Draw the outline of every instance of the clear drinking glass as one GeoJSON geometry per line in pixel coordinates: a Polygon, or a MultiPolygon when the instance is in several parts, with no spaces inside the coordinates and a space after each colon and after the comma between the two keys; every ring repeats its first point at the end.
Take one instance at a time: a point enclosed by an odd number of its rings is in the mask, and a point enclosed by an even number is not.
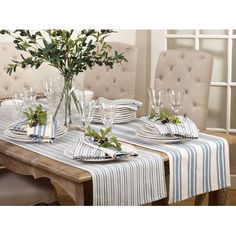
{"type": "Polygon", "coordinates": [[[101,103],[99,107],[101,114],[101,119],[105,128],[111,128],[113,124],[114,120],[115,114],[116,105],[114,104],[105,103],[101,103]]]}
{"type": "Polygon", "coordinates": [[[95,100],[93,100],[88,102],[82,101],[77,101],[80,102],[82,110],[81,113],[81,120],[83,124],[85,132],[87,131],[89,125],[92,121],[94,116],[95,110],[97,106],[97,101],[95,100]]]}
{"type": "Polygon", "coordinates": [[[171,107],[174,112],[176,116],[180,115],[179,112],[182,106],[184,94],[184,91],[181,89],[173,89],[169,91],[168,90],[168,94],[170,102],[171,107]]]}
{"type": "Polygon", "coordinates": [[[155,89],[151,88],[148,90],[149,98],[150,98],[152,107],[157,115],[161,114],[160,113],[160,109],[161,109],[163,105],[163,101],[165,94],[163,90],[159,89],[153,90],[155,89]]]}
{"type": "Polygon", "coordinates": [[[23,113],[26,108],[26,97],[24,93],[22,92],[20,93],[14,93],[12,97],[14,106],[15,106],[16,112],[17,113],[16,116],[17,120],[23,118],[23,113]]]}

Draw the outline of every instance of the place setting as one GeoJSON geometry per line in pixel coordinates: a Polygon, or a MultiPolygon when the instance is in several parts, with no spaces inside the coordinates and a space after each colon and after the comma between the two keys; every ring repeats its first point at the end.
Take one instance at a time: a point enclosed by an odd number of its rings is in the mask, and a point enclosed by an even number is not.
{"type": "Polygon", "coordinates": [[[124,143],[120,142],[117,137],[112,135],[112,128],[116,111],[116,105],[113,103],[102,103],[99,99],[97,100],[88,101],[84,100],[80,101],[82,109],[81,120],[83,124],[84,129],[82,135],[77,140],[75,144],[70,146],[65,149],[64,154],[68,157],[74,160],[84,162],[96,162],[94,163],[115,161],[129,159],[138,156],[136,149],[131,145],[124,143]],[[89,125],[93,121],[96,109],[99,109],[101,113],[101,121],[104,126],[89,125]]]}
{"type": "Polygon", "coordinates": [[[7,110],[9,116],[9,120],[15,120],[7,128],[4,132],[4,136],[9,139],[14,141],[28,143],[36,143],[40,142],[49,143],[54,143],[55,139],[63,136],[67,133],[68,129],[59,120],[55,118],[50,110],[52,106],[50,103],[51,100],[49,94],[44,94],[48,96],[44,100],[43,105],[37,101],[37,93],[35,87],[29,87],[29,88],[20,93],[15,93],[12,98],[7,101],[3,105],[7,110]]]}
{"type": "Polygon", "coordinates": [[[144,124],[139,128],[135,132],[138,137],[145,140],[156,143],[180,143],[188,141],[193,139],[197,139],[199,131],[195,123],[190,119],[179,114],[180,108],[181,110],[184,94],[183,89],[175,89],[168,91],[166,94],[164,90],[159,90],[149,89],[148,92],[151,103],[152,108],[151,115],[140,118],[144,124]],[[168,108],[163,108],[163,102],[166,96],[168,96],[168,100],[170,104],[172,110],[166,109],[168,108]]]}

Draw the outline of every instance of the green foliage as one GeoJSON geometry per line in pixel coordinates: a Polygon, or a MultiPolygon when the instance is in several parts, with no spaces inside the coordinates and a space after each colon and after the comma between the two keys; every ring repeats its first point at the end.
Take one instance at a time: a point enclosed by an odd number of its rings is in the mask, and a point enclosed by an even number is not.
{"type": "Polygon", "coordinates": [[[119,151],[121,150],[121,144],[116,137],[108,137],[108,135],[111,131],[111,128],[104,129],[100,129],[100,133],[96,131],[89,126],[87,131],[85,135],[89,137],[92,137],[94,141],[95,142],[99,144],[99,146],[106,148],[112,148],[119,151]]]}
{"type": "Polygon", "coordinates": [[[24,112],[24,113],[28,119],[29,121],[29,126],[32,127],[38,125],[36,124],[42,125],[46,125],[47,119],[47,113],[45,110],[44,112],[41,104],[39,104],[34,111],[31,107],[28,108],[28,112],[24,112]]]}
{"type": "Polygon", "coordinates": [[[84,71],[88,68],[92,68],[96,64],[100,66],[104,65],[113,68],[114,63],[120,63],[124,60],[127,61],[122,52],[120,53],[116,51],[114,55],[109,55],[108,50],[112,47],[104,40],[110,35],[116,31],[110,30],[102,30],[98,31],[91,29],[87,30],[83,30],[79,33],[75,34],[73,30],[65,30],[49,29],[42,32],[38,30],[36,33],[32,33],[28,30],[18,29],[12,33],[7,30],[1,30],[0,34],[7,34],[13,37],[16,45],[16,49],[25,52],[28,56],[21,55],[21,60],[18,61],[14,60],[8,66],[7,73],[11,75],[19,67],[25,68],[29,66],[37,69],[45,62],[58,69],[63,77],[67,79],[72,79],[74,75],[84,71]]]}
{"type": "Polygon", "coordinates": [[[159,115],[155,113],[151,114],[149,117],[149,119],[155,122],[156,121],[160,121],[164,124],[167,123],[171,122],[169,123],[179,124],[181,123],[180,119],[176,116],[171,114],[169,110],[168,112],[168,109],[164,108],[165,109],[161,110],[159,115]]]}

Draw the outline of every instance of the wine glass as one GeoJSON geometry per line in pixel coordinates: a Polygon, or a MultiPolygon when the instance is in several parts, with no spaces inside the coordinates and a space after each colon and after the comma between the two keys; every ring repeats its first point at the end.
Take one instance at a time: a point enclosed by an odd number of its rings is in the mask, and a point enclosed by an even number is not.
{"type": "Polygon", "coordinates": [[[94,116],[95,110],[97,106],[97,101],[95,100],[91,100],[93,101],[87,101],[89,102],[83,101],[77,101],[80,102],[80,105],[82,109],[81,114],[81,120],[84,127],[84,131],[86,132],[90,123],[92,122],[94,116]]]}
{"type": "Polygon", "coordinates": [[[182,106],[184,94],[184,91],[181,89],[173,89],[169,91],[168,90],[168,94],[172,110],[173,110],[175,115],[178,116],[180,115],[179,112],[182,106]]]}
{"type": "Polygon", "coordinates": [[[148,91],[148,92],[151,102],[152,107],[156,114],[159,116],[160,112],[161,107],[162,109],[163,104],[163,100],[165,95],[163,90],[159,89],[153,90],[155,89],[151,88],[148,91]]]}
{"type": "Polygon", "coordinates": [[[12,100],[16,110],[16,118],[17,120],[22,118],[23,117],[23,113],[26,108],[26,97],[24,92],[19,92],[21,93],[14,93],[12,97],[13,100],[12,100]]]}
{"type": "Polygon", "coordinates": [[[115,104],[107,103],[101,103],[99,107],[101,114],[101,119],[105,128],[111,128],[113,124],[114,120],[115,114],[116,105],[115,104]]]}

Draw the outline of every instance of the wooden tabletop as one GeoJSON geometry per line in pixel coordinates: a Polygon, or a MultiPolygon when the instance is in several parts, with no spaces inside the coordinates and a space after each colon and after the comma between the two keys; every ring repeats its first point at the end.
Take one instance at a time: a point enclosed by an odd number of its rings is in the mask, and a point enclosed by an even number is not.
{"type": "MultiPolygon", "coordinates": [[[[0,164],[4,165],[4,163],[11,161],[17,161],[22,162],[26,164],[54,174],[62,177],[77,183],[83,183],[91,180],[91,176],[89,172],[86,171],[79,168],[74,167],[46,157],[37,153],[30,151],[16,145],[7,142],[0,139],[0,164]]],[[[230,144],[236,144],[236,136],[224,134],[224,133],[215,132],[209,131],[205,132],[214,135],[225,138],[230,144]]],[[[168,158],[166,154],[160,152],[160,154],[167,162],[168,158]]]]}

